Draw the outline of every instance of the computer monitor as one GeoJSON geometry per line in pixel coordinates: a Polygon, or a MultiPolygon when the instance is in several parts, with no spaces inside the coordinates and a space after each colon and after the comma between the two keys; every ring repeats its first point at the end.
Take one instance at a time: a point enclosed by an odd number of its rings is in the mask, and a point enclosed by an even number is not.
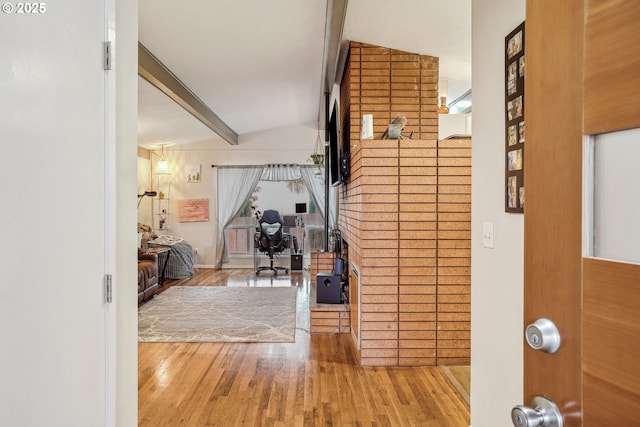
{"type": "Polygon", "coordinates": [[[283,226],[286,227],[296,227],[296,223],[297,217],[296,215],[284,215],[283,218],[283,226]]]}

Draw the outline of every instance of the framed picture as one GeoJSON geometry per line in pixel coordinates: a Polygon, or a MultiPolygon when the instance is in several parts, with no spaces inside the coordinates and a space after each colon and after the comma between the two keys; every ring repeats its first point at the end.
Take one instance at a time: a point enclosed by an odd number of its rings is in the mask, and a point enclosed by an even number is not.
{"type": "Polygon", "coordinates": [[[518,204],[518,183],[517,176],[509,176],[507,179],[507,203],[510,208],[517,208],[518,204]]]}
{"type": "Polygon", "coordinates": [[[524,143],[525,139],[525,95],[524,90],[525,68],[525,26],[523,22],[505,37],[505,169],[505,211],[512,213],[524,213],[525,169],[524,163],[525,155],[524,143]]]}
{"type": "Polygon", "coordinates": [[[510,59],[517,55],[523,51],[524,35],[524,25],[518,27],[515,31],[510,34],[507,38],[506,49],[507,47],[507,58],[510,59]]]}
{"type": "Polygon", "coordinates": [[[518,72],[517,63],[514,61],[508,66],[507,71],[507,95],[511,95],[516,93],[517,89],[518,72]]]}
{"type": "Polygon", "coordinates": [[[523,164],[522,159],[522,155],[523,151],[521,148],[516,150],[508,151],[507,155],[508,159],[507,168],[508,171],[515,171],[522,170],[523,164]]]}
{"type": "Polygon", "coordinates": [[[522,96],[517,96],[519,97],[512,99],[514,100],[507,101],[507,120],[510,121],[517,119],[523,116],[523,103],[522,96]]]}
{"type": "Polygon", "coordinates": [[[518,135],[518,125],[512,125],[510,126],[509,126],[507,131],[508,133],[508,144],[509,146],[513,146],[517,144],[519,136],[518,135]]]}
{"type": "Polygon", "coordinates": [[[178,217],[180,222],[204,222],[209,221],[209,199],[206,198],[202,199],[186,199],[178,200],[178,217]]]}
{"type": "Polygon", "coordinates": [[[188,164],[187,166],[186,164],[185,170],[187,177],[187,183],[197,183],[201,182],[201,165],[188,164]]]}

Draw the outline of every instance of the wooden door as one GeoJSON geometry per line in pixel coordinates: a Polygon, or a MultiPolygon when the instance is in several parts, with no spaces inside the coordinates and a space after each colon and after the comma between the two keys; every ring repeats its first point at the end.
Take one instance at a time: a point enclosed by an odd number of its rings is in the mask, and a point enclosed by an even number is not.
{"type": "Polygon", "coordinates": [[[112,182],[106,181],[107,163],[111,151],[107,145],[106,104],[107,85],[103,49],[107,25],[104,0],[69,0],[62,2],[21,3],[5,2],[0,13],[0,137],[2,149],[2,165],[0,169],[0,223],[2,238],[0,281],[0,426],[97,426],[114,425],[112,402],[107,402],[114,374],[108,370],[107,352],[116,346],[108,346],[109,326],[115,317],[105,302],[104,278],[110,259],[105,243],[115,234],[106,228],[106,189],[112,182]]]}
{"type": "Polygon", "coordinates": [[[535,395],[543,395],[553,400],[563,413],[565,426],[623,426],[640,425],[640,373],[636,362],[640,344],[640,310],[640,265],[594,259],[585,250],[583,235],[589,224],[582,220],[589,213],[583,207],[583,184],[585,136],[631,128],[640,127],[640,97],[627,96],[640,88],[640,35],[637,24],[640,10],[633,0],[537,0],[527,2],[526,92],[527,154],[527,204],[525,212],[525,298],[524,325],[529,324],[540,318],[550,318],[558,327],[562,341],[560,348],[554,355],[534,350],[524,343],[524,402],[527,406],[535,395]]]}

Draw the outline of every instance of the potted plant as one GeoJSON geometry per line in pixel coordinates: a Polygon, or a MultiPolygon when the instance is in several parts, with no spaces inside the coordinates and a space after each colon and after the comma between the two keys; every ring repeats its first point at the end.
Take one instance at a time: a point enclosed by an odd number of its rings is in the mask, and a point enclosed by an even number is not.
{"type": "Polygon", "coordinates": [[[324,145],[321,140],[320,135],[320,131],[318,131],[318,134],[313,153],[310,157],[311,161],[316,165],[323,165],[324,163],[324,155],[323,153],[324,149],[324,145]]]}
{"type": "Polygon", "coordinates": [[[310,157],[313,163],[317,165],[323,165],[324,163],[324,154],[315,153],[310,156],[310,157]]]}

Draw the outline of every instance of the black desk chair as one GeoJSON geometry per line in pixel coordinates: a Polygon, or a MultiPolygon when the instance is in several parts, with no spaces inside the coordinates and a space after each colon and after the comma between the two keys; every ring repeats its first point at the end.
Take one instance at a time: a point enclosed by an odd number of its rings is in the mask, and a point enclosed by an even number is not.
{"type": "Polygon", "coordinates": [[[290,270],[284,267],[274,266],[274,257],[282,253],[287,246],[283,230],[283,222],[278,211],[272,210],[266,210],[263,214],[259,221],[259,229],[256,234],[256,238],[254,243],[259,251],[269,256],[270,262],[270,266],[260,266],[256,268],[256,275],[265,270],[273,271],[277,277],[278,270],[284,270],[286,274],[290,270]]]}

